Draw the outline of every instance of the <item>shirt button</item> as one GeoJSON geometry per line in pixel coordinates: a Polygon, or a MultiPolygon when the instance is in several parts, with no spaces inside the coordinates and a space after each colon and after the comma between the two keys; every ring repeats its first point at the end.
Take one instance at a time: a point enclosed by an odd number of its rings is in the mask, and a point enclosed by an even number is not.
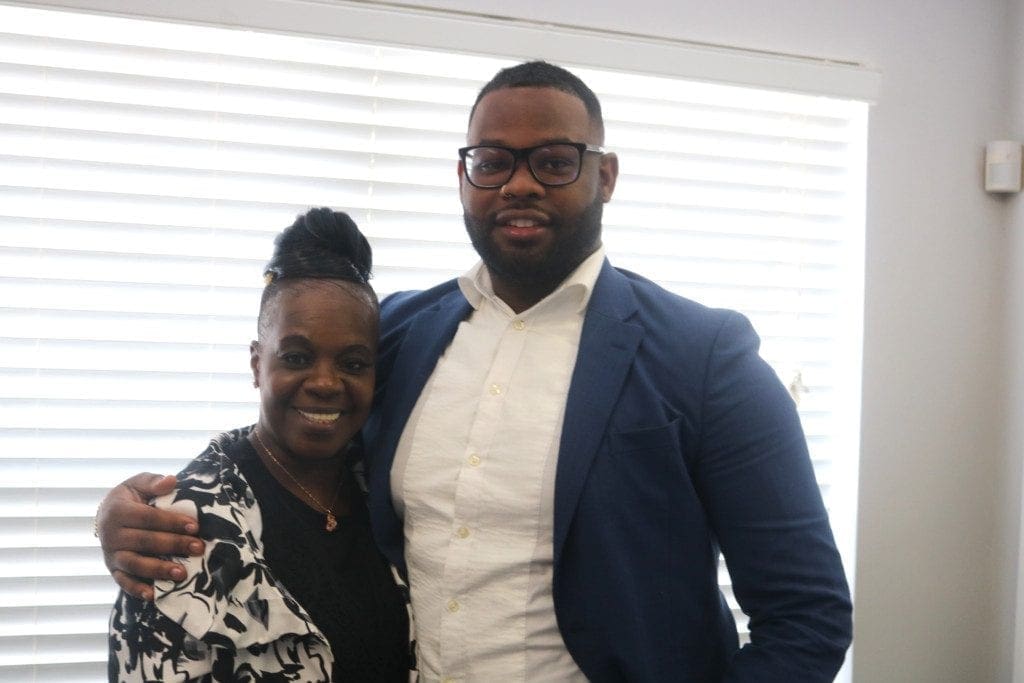
{"type": "Polygon", "coordinates": [[[502,394],[502,389],[500,385],[496,384],[492,384],[489,389],[489,394],[496,396],[502,394]]]}
{"type": "Polygon", "coordinates": [[[480,455],[474,454],[469,455],[468,462],[471,466],[476,467],[480,465],[481,461],[480,455]]]}
{"type": "Polygon", "coordinates": [[[463,526],[457,530],[458,537],[464,539],[470,535],[470,531],[467,527],[463,526]]]}
{"type": "Polygon", "coordinates": [[[520,320],[516,320],[513,324],[514,329],[518,331],[525,329],[526,325],[524,321],[520,320]]]}
{"type": "Polygon", "coordinates": [[[447,606],[446,604],[447,609],[450,613],[454,613],[458,611],[460,607],[459,603],[453,599],[448,601],[447,606]]]}

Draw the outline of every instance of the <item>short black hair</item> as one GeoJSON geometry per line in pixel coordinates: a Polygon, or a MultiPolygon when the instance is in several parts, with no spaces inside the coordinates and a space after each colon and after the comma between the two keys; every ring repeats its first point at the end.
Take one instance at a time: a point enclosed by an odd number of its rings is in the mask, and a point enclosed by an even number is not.
{"type": "Polygon", "coordinates": [[[282,231],[274,240],[274,252],[264,271],[265,285],[261,299],[257,328],[262,332],[265,324],[264,313],[268,303],[279,293],[283,281],[305,279],[329,279],[350,282],[366,290],[374,304],[378,306],[376,295],[369,281],[372,275],[372,250],[368,241],[348,214],[323,207],[313,208],[298,216],[293,224],[282,231]]]}
{"type": "Polygon", "coordinates": [[[590,119],[598,128],[603,139],[604,133],[603,116],[600,103],[594,92],[578,76],[563,68],[544,61],[537,60],[523,63],[500,70],[479,92],[470,113],[471,121],[482,98],[493,91],[509,88],[530,87],[543,87],[552,88],[574,96],[583,102],[590,119]]]}

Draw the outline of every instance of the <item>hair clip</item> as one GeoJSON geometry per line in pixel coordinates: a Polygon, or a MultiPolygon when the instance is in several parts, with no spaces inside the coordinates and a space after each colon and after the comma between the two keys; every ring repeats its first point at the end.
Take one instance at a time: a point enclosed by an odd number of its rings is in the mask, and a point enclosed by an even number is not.
{"type": "Polygon", "coordinates": [[[276,273],[269,271],[264,274],[263,279],[266,287],[273,283],[276,278],[276,273]]]}

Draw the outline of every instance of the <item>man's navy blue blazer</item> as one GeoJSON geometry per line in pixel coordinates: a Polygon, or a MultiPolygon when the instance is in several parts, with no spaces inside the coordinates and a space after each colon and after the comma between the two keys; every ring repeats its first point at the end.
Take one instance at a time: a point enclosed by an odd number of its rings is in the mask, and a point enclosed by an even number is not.
{"type": "MultiPolygon", "coordinates": [[[[553,597],[559,628],[567,648],[586,676],[593,681],[619,681],[804,683],[833,680],[851,640],[851,605],[847,583],[815,478],[794,404],[772,369],[758,355],[759,340],[746,318],[737,313],[703,307],[605,261],[587,310],[566,407],[555,481],[553,597]],[[727,561],[735,594],[750,621],[751,642],[740,650],[733,618],[717,584],[717,559],[720,549],[727,561]]],[[[387,557],[404,572],[402,525],[390,498],[389,471],[403,427],[436,362],[471,309],[454,280],[429,290],[393,295],[382,302],[381,341],[376,408],[365,429],[371,517],[376,538],[387,557]]]]}

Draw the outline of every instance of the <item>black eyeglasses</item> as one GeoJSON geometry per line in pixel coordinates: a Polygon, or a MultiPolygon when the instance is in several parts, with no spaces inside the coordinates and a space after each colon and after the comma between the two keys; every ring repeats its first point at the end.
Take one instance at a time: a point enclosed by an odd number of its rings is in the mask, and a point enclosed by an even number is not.
{"type": "Polygon", "coordinates": [[[511,179],[519,162],[525,159],[532,176],[543,186],[564,186],[572,183],[579,178],[584,152],[604,154],[603,148],[583,143],[566,142],[562,143],[551,143],[520,149],[489,145],[463,147],[458,150],[464,165],[466,178],[473,187],[488,189],[501,187],[511,179]]]}

